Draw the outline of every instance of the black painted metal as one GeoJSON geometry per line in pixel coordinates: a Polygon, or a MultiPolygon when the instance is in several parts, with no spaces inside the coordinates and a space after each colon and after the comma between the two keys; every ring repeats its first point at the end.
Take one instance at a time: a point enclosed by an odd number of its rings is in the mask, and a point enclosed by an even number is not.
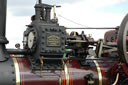
{"type": "Polygon", "coordinates": [[[5,44],[8,43],[7,39],[5,38],[6,24],[6,10],[7,0],[0,0],[0,63],[2,61],[6,61],[8,57],[7,50],[6,52],[5,44]]]}
{"type": "Polygon", "coordinates": [[[46,22],[50,22],[50,17],[51,19],[50,15],[51,17],[50,12],[51,14],[51,9],[52,8],[48,7],[46,9],[46,14],[45,19],[46,17],[46,22]]]}
{"type": "Polygon", "coordinates": [[[42,0],[39,0],[40,5],[42,2],[42,0]]]}
{"type": "Polygon", "coordinates": [[[32,52],[27,51],[29,50],[23,49],[7,49],[7,52],[10,54],[30,54],[32,52]]]}
{"type": "Polygon", "coordinates": [[[7,0],[0,0],[0,77],[1,75],[0,80],[0,85],[16,85],[16,80],[15,69],[14,64],[12,58],[9,58],[9,56],[5,47],[5,44],[8,43],[7,39],[5,38],[6,24],[6,10],[7,0]]]}
{"type": "Polygon", "coordinates": [[[35,20],[40,21],[40,17],[41,11],[40,13],[41,7],[41,6],[37,4],[36,6],[35,4],[35,20]]]}
{"type": "Polygon", "coordinates": [[[9,60],[5,62],[0,62],[0,85],[16,85],[16,74],[14,64],[12,58],[9,58],[11,59],[7,59],[9,60]]]}
{"type": "Polygon", "coordinates": [[[5,26],[6,22],[6,8],[7,0],[0,0],[0,36],[5,36],[5,30],[6,24],[5,26]]]}

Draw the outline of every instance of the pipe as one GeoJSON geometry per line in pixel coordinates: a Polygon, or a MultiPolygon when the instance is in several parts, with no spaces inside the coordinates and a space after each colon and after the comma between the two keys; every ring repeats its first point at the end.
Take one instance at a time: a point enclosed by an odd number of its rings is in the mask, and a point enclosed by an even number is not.
{"type": "Polygon", "coordinates": [[[6,6],[7,2],[6,1],[8,0],[0,0],[0,37],[3,36],[5,36],[5,32],[6,24],[6,6]]]}
{"type": "Polygon", "coordinates": [[[117,73],[116,79],[114,83],[111,85],[117,85],[117,83],[119,79],[119,73],[117,73]]]}
{"type": "Polygon", "coordinates": [[[40,5],[36,4],[38,5],[35,5],[35,20],[40,21],[40,18],[41,14],[40,16],[41,12],[40,13],[41,8],[40,5]]]}
{"type": "Polygon", "coordinates": [[[7,52],[10,54],[30,54],[31,52],[25,49],[7,49],[7,52]]]}
{"type": "Polygon", "coordinates": [[[43,3],[42,2],[42,0],[39,0],[39,4],[43,3]]]}
{"type": "Polygon", "coordinates": [[[6,12],[7,6],[6,8],[7,4],[7,0],[0,0],[0,62],[7,60],[9,56],[5,47],[5,44],[9,43],[8,42],[6,38],[5,38],[6,24],[6,12]]]}
{"type": "Polygon", "coordinates": [[[46,7],[45,9],[46,11],[46,15],[45,16],[46,22],[50,22],[50,20],[51,16],[50,18],[51,8],[50,7],[46,7]]]}

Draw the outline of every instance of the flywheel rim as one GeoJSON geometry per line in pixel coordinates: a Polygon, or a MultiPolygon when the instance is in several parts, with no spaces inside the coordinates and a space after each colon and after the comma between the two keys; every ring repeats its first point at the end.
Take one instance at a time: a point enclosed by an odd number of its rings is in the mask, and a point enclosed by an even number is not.
{"type": "Polygon", "coordinates": [[[118,39],[117,44],[119,57],[121,58],[122,62],[126,63],[128,66],[128,58],[127,49],[127,45],[128,43],[126,43],[127,38],[128,34],[128,13],[124,18],[120,26],[118,33],[118,39]]]}

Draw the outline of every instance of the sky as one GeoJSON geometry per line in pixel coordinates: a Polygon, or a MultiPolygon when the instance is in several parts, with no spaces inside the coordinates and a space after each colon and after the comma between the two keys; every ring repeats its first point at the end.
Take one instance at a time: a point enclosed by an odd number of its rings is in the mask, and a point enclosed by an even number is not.
{"type": "MultiPolygon", "coordinates": [[[[114,27],[119,26],[123,18],[128,12],[128,0],[41,0],[44,2],[42,3],[52,4],[61,5],[61,8],[57,8],[57,16],[59,20],[59,24],[66,27],[114,27]],[[72,23],[71,21],[75,22],[80,24],[78,24],[72,23]],[[65,19],[61,17],[65,17],[66,19],[65,19]],[[67,18],[68,20],[66,20],[67,18]],[[70,21],[68,21],[69,19],[70,21]]],[[[6,32],[6,36],[9,41],[10,41],[8,45],[6,46],[9,48],[15,48],[15,44],[18,43],[20,43],[22,48],[23,35],[23,32],[27,29],[26,25],[30,24],[30,19],[33,14],[34,16],[34,6],[36,2],[37,4],[37,0],[8,0],[7,17],[6,32]]],[[[91,34],[92,34],[92,37],[96,38],[96,39],[105,37],[104,36],[104,31],[102,30],[84,30],[86,35],[91,34]]],[[[69,32],[74,31],[78,31],[80,34],[80,30],[66,30],[69,32]]],[[[53,13],[50,14],[53,15],[53,13]]]]}

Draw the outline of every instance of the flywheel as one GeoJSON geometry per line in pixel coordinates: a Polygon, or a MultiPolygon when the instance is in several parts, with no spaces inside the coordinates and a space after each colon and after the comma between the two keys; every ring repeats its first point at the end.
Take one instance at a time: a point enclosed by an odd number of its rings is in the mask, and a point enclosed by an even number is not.
{"type": "Polygon", "coordinates": [[[126,63],[128,66],[128,13],[124,18],[120,26],[118,34],[118,39],[117,43],[119,56],[121,58],[122,62],[126,63]]]}

